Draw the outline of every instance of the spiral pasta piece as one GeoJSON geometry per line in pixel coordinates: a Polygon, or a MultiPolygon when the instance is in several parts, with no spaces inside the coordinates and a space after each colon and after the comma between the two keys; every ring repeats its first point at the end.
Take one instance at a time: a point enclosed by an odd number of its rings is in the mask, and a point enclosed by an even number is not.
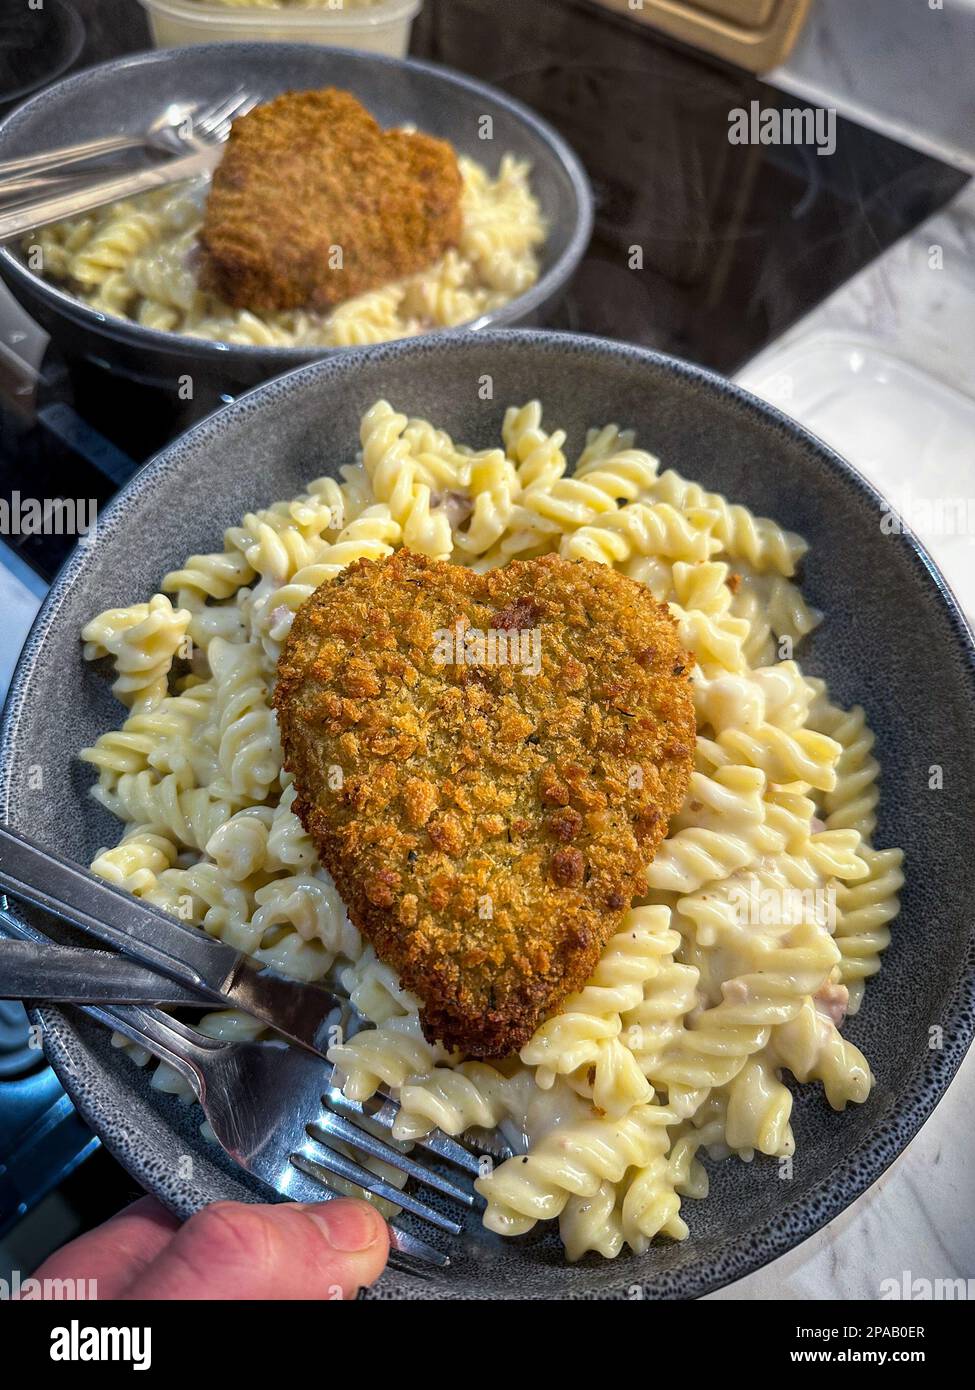
{"type": "Polygon", "coordinates": [[[401,1141],[423,1137],[436,1127],[449,1135],[461,1134],[469,1128],[495,1129],[511,1116],[523,1113],[528,1104],[526,1093],[531,1083],[530,1073],[520,1072],[510,1077],[486,1062],[465,1061],[453,1066],[437,1066],[425,1075],[412,1078],[401,1087],[401,1109],[393,1128],[393,1136],[401,1141]]]}
{"type": "Polygon", "coordinates": [[[255,892],[254,899],[257,906],[251,921],[262,942],[266,941],[270,932],[277,934],[285,924],[306,942],[319,940],[333,960],[337,955],[353,958],[360,950],[358,933],[351,923],[333,882],[325,869],[317,867],[313,873],[276,877],[255,892]]]}
{"type": "Polygon", "coordinates": [[[507,455],[516,465],[519,484],[522,490],[546,491],[563,476],[568,465],[563,447],[566,438],[564,430],[557,430],[551,433],[542,429],[542,407],[539,401],[533,400],[520,407],[507,407],[501,431],[507,455]]]}
{"type": "Polygon", "coordinates": [[[205,852],[231,881],[242,882],[263,870],[268,860],[268,838],[274,815],[273,807],[263,806],[248,806],[233,815],[218,828],[206,843],[205,852]]]}
{"type": "Polygon", "coordinates": [[[630,503],[646,491],[656,477],[657,460],[642,450],[630,449],[608,457],[599,459],[569,477],[563,476],[546,482],[544,486],[530,484],[522,494],[522,506],[546,522],[554,523],[563,532],[572,531],[615,512],[622,503],[630,503]]]}
{"type": "Polygon", "coordinates": [[[115,273],[121,271],[160,234],[160,220],[151,213],[138,211],[131,201],[115,205],[114,216],[95,232],[85,246],[77,251],[71,263],[70,275],[82,287],[89,290],[101,286],[115,273]]]}
{"type": "Polygon", "coordinates": [[[160,779],[147,770],[142,772],[121,774],[112,788],[99,784],[92,788],[92,796],[115,816],[126,822],[151,826],[173,836],[180,845],[201,852],[214,833],[233,813],[234,805],[206,788],[182,789],[178,775],[171,774],[160,779]]]}
{"type": "Polygon", "coordinates": [[[313,842],[294,812],[295,790],[288,777],[282,777],[283,788],[280,800],[275,808],[268,836],[266,867],[276,870],[286,870],[298,868],[309,868],[317,864],[317,855],[313,842]]]}
{"type": "Polygon", "coordinates": [[[841,956],[841,978],[850,988],[850,1013],[856,1012],[860,1004],[865,981],[879,970],[881,953],[889,946],[890,936],[889,925],[899,912],[898,895],[904,883],[903,852],[898,849],[877,850],[867,847],[860,852],[869,872],[856,883],[839,885],[836,896],[837,919],[835,937],[841,956]]]}
{"type": "Polygon", "coordinates": [[[208,779],[215,766],[214,758],[200,734],[212,714],[214,687],[207,682],[184,690],[179,696],[165,696],[150,707],[138,707],[126,720],[120,730],[109,731],[99,737],[93,746],[80,750],[79,757],[97,768],[103,780],[110,784],[112,779],[124,773],[134,773],[150,769],[161,775],[173,772],[185,786],[195,786],[208,779]]]}
{"type": "Polygon", "coordinates": [[[623,1248],[624,1240],[623,1230],[618,1208],[616,1184],[603,1180],[592,1195],[569,1197],[559,1218],[559,1232],[568,1262],[575,1262],[591,1251],[597,1253],[607,1259],[614,1259],[623,1248]]]}
{"type": "Polygon", "coordinates": [[[763,855],[776,853],[784,847],[784,839],[766,823],[764,796],[766,781],[763,771],[754,767],[731,765],[720,768],[711,777],[697,771],[692,773],[684,807],[671,822],[671,832],[646,870],[650,888],[687,894],[706,884],[726,877],[763,855]]]}
{"type": "Polygon", "coordinates": [[[836,765],[842,749],[833,739],[809,729],[787,731],[770,724],[765,724],[753,733],[745,730],[725,729],[717,740],[720,747],[732,757],[762,770],[770,782],[775,784],[804,783],[821,791],[831,791],[836,785],[836,765]]]}
{"type": "Polygon", "coordinates": [[[710,531],[714,514],[703,510],[688,514],[681,513],[666,503],[655,504],[633,501],[616,510],[604,514],[564,536],[560,545],[560,554],[569,559],[586,559],[597,563],[623,565],[636,556],[655,556],[696,563],[707,559],[713,551],[710,531]]]}
{"type": "Polygon", "coordinates": [[[403,544],[420,553],[436,558],[446,558],[452,551],[452,535],[448,514],[443,510],[433,510],[430,484],[418,480],[416,462],[409,441],[403,437],[409,423],[406,416],[396,413],[386,401],[380,401],[364,416],[360,433],[363,464],[377,499],[388,507],[390,514],[401,529],[403,544]]]}
{"type": "Polygon", "coordinates": [[[631,1051],[618,1041],[622,1014],[636,1007],[643,997],[646,984],[658,971],[660,957],[672,951],[679,938],[669,930],[670,913],[666,907],[643,907],[630,910],[620,931],[610,940],[587,986],[567,998],[557,1013],[541,1025],[519,1054],[522,1062],[536,1068],[536,1081],[547,1090],[558,1076],[583,1071],[585,1088],[599,1110],[612,1118],[651,1097],[652,1091],[631,1051]]]}
{"type": "Polygon", "coordinates": [[[341,984],[355,1009],[369,1022],[380,1024],[391,1018],[418,1012],[419,1004],[413,995],[403,987],[394,971],[377,957],[374,948],[370,945],[341,973],[341,984]]]}
{"type": "Polygon", "coordinates": [[[212,936],[229,939],[233,934],[239,942],[243,925],[250,919],[252,900],[246,888],[228,879],[217,866],[202,860],[188,867],[169,869],[160,874],[156,885],[145,895],[148,901],[186,922],[201,926],[212,936]]]}
{"type": "Polygon", "coordinates": [[[366,508],[340,531],[336,539],[318,550],[316,559],[293,573],[285,584],[272,588],[254,605],[252,623],[261,636],[265,651],[276,660],[298,609],[322,583],[328,582],[354,561],[360,559],[377,560],[390,553],[402,538],[399,524],[393,520],[386,505],[375,505],[366,508]]]}
{"type": "Polygon", "coordinates": [[[796,1017],[806,996],[817,992],[839,959],[839,952],[829,936],[820,926],[803,922],[780,942],[740,933],[739,954],[745,969],[723,981],[721,1001],[692,1019],[669,1050],[659,1060],[650,1078],[656,1089],[664,1091],[681,1114],[693,1113],[704,1093],[731,1081],[748,1059],[767,1045],[772,1027],[796,1017]]]}
{"type": "Polygon", "coordinates": [[[412,1013],[401,1017],[393,1017],[377,1027],[364,1030],[348,1040],[329,1049],[328,1057],[343,1073],[343,1091],[351,1100],[369,1099],[381,1086],[400,1088],[411,1078],[425,1076],[448,1055],[443,1048],[430,1044],[423,1036],[417,1015],[412,1013]]]}
{"type": "Polygon", "coordinates": [[[507,1160],[488,1176],[477,1179],[474,1187],[488,1202],[483,1220],[487,1228],[505,1236],[525,1234],[539,1221],[559,1217],[571,1197],[594,1197],[603,1182],[618,1184],[629,1167],[645,1167],[659,1152],[660,1132],[677,1120],[672,1110],[650,1103],[636,1107],[616,1122],[597,1118],[569,1127],[558,1126],[534,1144],[528,1154],[507,1160]]]}
{"type": "Polygon", "coordinates": [[[757,1152],[773,1157],[786,1157],[795,1153],[795,1142],[790,1123],[793,1101],[791,1093],[780,1079],[777,1058],[770,1047],[751,1057],[727,1085],[724,1141],[729,1149],[749,1159],[757,1152]]]}
{"type": "Polygon", "coordinates": [[[876,827],[876,809],[879,799],[879,765],[872,753],[875,740],[872,732],[867,725],[864,711],[858,705],[847,712],[829,703],[822,694],[823,682],[813,682],[818,698],[811,714],[811,725],[837,742],[842,749],[836,767],[836,783],[823,800],[827,828],[853,828],[865,838],[871,837],[876,827]]]}
{"type": "Polygon", "coordinates": [[[150,826],[136,826],[127,832],[118,845],[99,851],[91,864],[92,872],[102,879],[139,897],[147,896],[156,888],[160,874],[174,865],[177,857],[177,845],[165,835],[157,832],[150,826]]]}
{"type": "Polygon", "coordinates": [[[182,568],[168,573],[161,582],[164,592],[182,594],[186,591],[215,600],[224,600],[230,598],[242,587],[254,579],[255,574],[244,554],[234,551],[218,553],[193,555],[186,560],[182,568]]]}
{"type": "Polygon", "coordinates": [[[458,250],[461,258],[473,266],[476,278],[490,290],[509,298],[524,292],[537,278],[536,250],[544,240],[545,228],[538,216],[537,205],[529,190],[527,162],[506,153],[502,158],[497,178],[492,181],[482,167],[470,160],[461,160],[461,170],[464,183],[464,214],[458,250]]]}
{"type": "Polygon", "coordinates": [[[216,685],[218,756],[222,776],[217,785],[228,800],[263,801],[280,774],[283,759],[276,721],[269,704],[268,690],[259,653],[253,646],[228,643],[217,637],[208,647],[208,657],[216,685]]]}
{"type": "Polygon", "coordinates": [[[869,1064],[860,1050],[840,1033],[832,1019],[818,1009],[813,998],[807,998],[796,1018],[774,1029],[769,1051],[777,1065],[787,1068],[798,1081],[804,1083],[815,1080],[822,1082],[828,1102],[835,1110],[843,1110],[848,1103],[861,1103],[869,1096],[872,1080],[869,1064]]]}
{"type": "Polygon", "coordinates": [[[112,656],[117,676],[112,690],[120,701],[136,711],[150,710],[164,698],[168,691],[168,681],[174,658],[183,646],[191,615],[187,610],[174,609],[166,595],[158,594],[147,603],[134,604],[128,608],[107,610],[86,624],[82,632],[85,659],[92,660],[108,655],[112,656]]]}
{"type": "Polygon", "coordinates": [[[701,507],[718,513],[713,532],[730,558],[746,560],[758,573],[774,570],[785,577],[791,577],[808,546],[800,537],[786,530],[770,519],[755,516],[743,506],[731,504],[721,494],[707,491],[697,484],[686,480],[673,470],[667,470],[652,483],[648,489],[654,501],[665,501],[682,510],[701,507]]]}
{"type": "Polygon", "coordinates": [[[454,532],[454,545],[463,557],[477,557],[488,553],[500,540],[511,524],[515,500],[520,492],[521,485],[514,466],[501,450],[493,450],[471,458],[467,486],[472,502],[472,512],[466,528],[454,532]]]}

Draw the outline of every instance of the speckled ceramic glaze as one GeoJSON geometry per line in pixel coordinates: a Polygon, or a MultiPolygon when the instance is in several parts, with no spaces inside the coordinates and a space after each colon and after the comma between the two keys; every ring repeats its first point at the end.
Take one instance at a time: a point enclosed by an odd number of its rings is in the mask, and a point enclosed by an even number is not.
{"type": "MultiPolygon", "coordinates": [[[[120,720],[107,684],[84,666],[78,632],[99,609],[150,596],[163,572],[190,552],[218,547],[221,531],[244,511],[293,494],[308,479],[353,461],[360,413],[381,395],[476,446],[496,442],[505,404],[540,397],[550,423],[567,429],[569,454],[582,446],[586,426],[613,421],[636,427],[640,441],[669,465],[802,532],[813,545],[803,568],[807,596],[828,615],[802,657],[807,671],[827,677],[836,700],[866,706],[883,769],[878,845],[907,848],[907,885],[885,965],[847,1031],[872,1061],[877,1083],[868,1103],[834,1114],[815,1085],[799,1089],[793,1120],[797,1141],[793,1177],[784,1182],[774,1161],[712,1164],[712,1196],[685,1204],[691,1239],[606,1263],[595,1255],[567,1266],[551,1229],[509,1243],[482,1232],[474,1219],[454,1248],[452,1268],[424,1282],[388,1272],[373,1294],[386,1297],[596,1298],[699,1295],[780,1255],[848,1206],[905,1146],[942,1095],[972,1037],[975,982],[971,924],[975,897],[975,684],[971,636],[934,567],[909,537],[881,531],[881,498],[847,465],[793,423],[715,376],[645,351],[598,340],[518,331],[505,334],[447,335],[331,358],[269,383],[198,426],[163,452],[132,481],[101,519],[97,543],[72,555],[37,620],[16,674],[2,731],[0,807],[6,820],[81,861],[118,836],[119,826],[85,796],[92,774],[72,753],[120,720]],[[928,789],[931,765],[944,768],[944,790],[928,789]]],[[[111,1049],[105,1032],[67,1008],[42,1010],[48,1056],[84,1116],[133,1175],[181,1214],[216,1198],[254,1198],[253,1189],[197,1134],[198,1113],[150,1090],[144,1073],[111,1049]]]]}
{"type": "MultiPolygon", "coordinates": [[[[304,43],[223,43],[153,51],[104,63],[50,86],[0,122],[0,160],[102,135],[142,131],[151,116],[174,102],[194,101],[206,105],[241,87],[266,99],[285,91],[338,86],[353,92],[385,127],[409,123],[445,139],[495,172],[506,151],[531,161],[531,183],[549,227],[538,281],[530,290],[478,321],[482,326],[542,323],[557,301],[589,242],[592,224],[592,199],[588,181],[576,156],[556,132],[528,108],[492,87],[433,64],[304,43]]],[[[102,360],[140,378],[166,382],[189,372],[230,392],[250,386],[304,363],[349,350],[340,348],[275,348],[222,344],[150,329],[99,313],[27,268],[16,246],[0,247],[0,273],[15,295],[63,349],[102,360]]]]}

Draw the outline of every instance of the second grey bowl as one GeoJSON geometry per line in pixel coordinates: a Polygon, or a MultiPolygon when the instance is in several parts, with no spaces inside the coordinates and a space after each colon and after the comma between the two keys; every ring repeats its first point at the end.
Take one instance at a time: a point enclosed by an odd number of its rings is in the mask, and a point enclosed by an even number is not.
{"type": "MultiPolygon", "coordinates": [[[[385,127],[411,123],[428,133],[450,141],[458,151],[496,171],[504,152],[531,161],[531,183],[549,227],[537,284],[502,307],[483,316],[479,328],[544,323],[560,299],[589,242],[593,219],[591,190],[580,162],[566,142],[532,110],[496,89],[436,64],[304,43],[221,43],[151,51],[100,64],[52,85],[0,121],[0,160],[102,135],[144,130],[151,116],[174,102],[212,103],[240,86],[267,99],[285,91],[337,86],[351,91],[385,127]]],[[[59,347],[157,385],[172,385],[183,375],[231,394],[305,363],[350,350],[330,347],[271,347],[219,343],[149,328],[99,312],[30,269],[16,245],[0,246],[0,274],[23,306],[45,327],[59,347]]]]}
{"type": "MultiPolygon", "coordinates": [[[[975,853],[975,662],[971,634],[936,569],[910,536],[881,528],[882,498],[841,459],[785,416],[709,373],[640,349],[595,339],[514,330],[510,333],[448,334],[339,355],[268,383],[177,439],[133,479],[99,521],[96,542],[74,552],[40,612],[16,671],[0,735],[0,818],[85,863],[122,828],[87,796],[92,773],[74,754],[124,717],[108,686],[82,659],[80,628],[95,612],[151,596],[163,574],[189,553],[212,550],[244,512],[294,494],[308,480],[354,461],[360,416],[379,396],[478,447],[496,443],[505,405],[540,397],[550,428],[565,428],[570,457],[581,449],[587,427],[613,421],[636,428],[639,442],[669,466],[804,534],[812,545],[804,564],[804,592],[827,617],[799,654],[806,672],[827,678],[835,702],[865,706],[882,770],[877,846],[906,848],[906,887],[884,964],[846,1033],[868,1056],[877,1081],[867,1103],[833,1113],[816,1084],[798,1088],[792,1121],[798,1146],[788,1182],[772,1160],[711,1164],[712,1194],[683,1204],[691,1238],[606,1262],[596,1255],[567,1266],[550,1223],[513,1242],[485,1234],[472,1219],[452,1249],[452,1268],[426,1281],[388,1272],[373,1294],[401,1298],[617,1298],[695,1296],[751,1271],[806,1238],[850,1204],[903,1149],[940,1099],[971,1040],[975,1023],[975,853]],[[944,789],[932,788],[934,765],[944,769],[944,789]]],[[[198,1114],[149,1086],[146,1074],[111,1047],[105,1030],[66,1007],[41,1010],[47,1054],[83,1116],[133,1175],[181,1215],[219,1198],[258,1199],[254,1186],[198,1134],[198,1114]]],[[[885,1275],[882,1250],[873,1249],[878,1281],[885,1275]]]]}

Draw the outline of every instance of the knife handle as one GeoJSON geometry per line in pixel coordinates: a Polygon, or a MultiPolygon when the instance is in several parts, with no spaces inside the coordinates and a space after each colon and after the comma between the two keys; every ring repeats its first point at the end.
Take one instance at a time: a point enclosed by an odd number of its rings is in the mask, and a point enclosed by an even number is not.
{"type": "Polygon", "coordinates": [[[168,160],[158,167],[86,182],[83,188],[61,193],[42,194],[10,211],[0,212],[0,242],[14,239],[34,229],[75,216],[120,199],[189,179],[212,170],[219,161],[220,149],[219,144],[210,149],[168,160]]]}
{"type": "Polygon", "coordinates": [[[196,929],[182,926],[170,915],[145,904],[23,836],[0,826],[0,888],[105,942],[192,991],[228,1005],[223,989],[242,959],[239,952],[196,929]]]}
{"type": "Polygon", "coordinates": [[[7,938],[14,918],[0,909],[0,998],[84,1004],[143,1004],[212,1007],[211,1001],[117,953],[88,948],[67,947],[50,941],[42,942],[7,938]]]}

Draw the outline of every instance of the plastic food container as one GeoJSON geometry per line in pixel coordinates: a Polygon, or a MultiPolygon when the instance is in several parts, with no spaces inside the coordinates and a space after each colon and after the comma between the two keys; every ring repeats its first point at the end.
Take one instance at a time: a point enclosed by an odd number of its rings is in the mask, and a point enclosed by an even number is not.
{"type": "Polygon", "coordinates": [[[276,41],[305,42],[353,48],[402,57],[407,51],[412,22],[423,0],[381,0],[371,5],[356,5],[350,0],[341,8],[330,8],[324,0],[320,7],[308,5],[265,6],[252,3],[221,3],[217,0],[139,0],[148,14],[155,46],[161,48],[219,41],[276,41]]]}

